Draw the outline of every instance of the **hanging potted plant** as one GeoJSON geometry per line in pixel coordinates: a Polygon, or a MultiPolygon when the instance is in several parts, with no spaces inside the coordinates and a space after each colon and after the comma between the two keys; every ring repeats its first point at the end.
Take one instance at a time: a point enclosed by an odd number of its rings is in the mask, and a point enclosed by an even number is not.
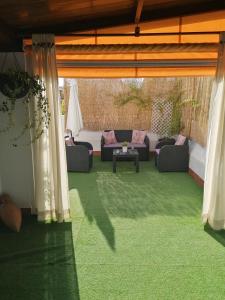
{"type": "Polygon", "coordinates": [[[48,100],[45,95],[45,87],[43,83],[37,75],[33,76],[30,75],[26,72],[19,70],[10,70],[0,73],[0,92],[5,96],[0,98],[3,99],[0,103],[0,112],[7,116],[3,120],[7,123],[0,127],[0,133],[6,132],[17,125],[16,122],[15,111],[16,113],[16,105],[18,100],[24,104],[25,114],[25,120],[19,133],[17,136],[13,137],[13,145],[17,147],[17,142],[26,132],[28,130],[32,129],[33,134],[30,142],[32,143],[42,135],[44,131],[48,127],[50,119],[50,114],[48,110],[48,100]],[[29,114],[30,110],[32,104],[32,114],[29,114]]]}

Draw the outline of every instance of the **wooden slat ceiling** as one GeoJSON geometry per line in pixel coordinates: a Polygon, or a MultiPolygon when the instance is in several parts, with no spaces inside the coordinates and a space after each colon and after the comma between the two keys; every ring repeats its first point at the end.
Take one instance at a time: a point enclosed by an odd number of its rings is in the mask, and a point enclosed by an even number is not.
{"type": "MultiPolygon", "coordinates": [[[[134,24],[137,11],[138,4],[141,0],[25,0],[21,1],[15,0],[0,0],[0,7],[1,14],[0,21],[0,50],[15,50],[21,43],[23,36],[28,36],[33,33],[41,33],[50,32],[58,35],[71,32],[78,32],[82,30],[90,30],[127,24],[134,24]]],[[[140,21],[157,20],[209,11],[220,10],[225,8],[225,0],[144,0],[143,7],[140,16],[140,21]]]]}

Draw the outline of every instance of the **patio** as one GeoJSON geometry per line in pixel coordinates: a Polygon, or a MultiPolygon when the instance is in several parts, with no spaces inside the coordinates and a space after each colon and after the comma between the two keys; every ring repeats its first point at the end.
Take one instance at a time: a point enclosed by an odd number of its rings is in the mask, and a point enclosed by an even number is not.
{"type": "Polygon", "coordinates": [[[20,2],[1,0],[0,51],[0,245],[0,300],[180,300],[223,299],[225,294],[224,276],[225,222],[225,158],[225,2],[217,0],[159,0],[98,0],[58,1],[36,0],[20,2]]]}

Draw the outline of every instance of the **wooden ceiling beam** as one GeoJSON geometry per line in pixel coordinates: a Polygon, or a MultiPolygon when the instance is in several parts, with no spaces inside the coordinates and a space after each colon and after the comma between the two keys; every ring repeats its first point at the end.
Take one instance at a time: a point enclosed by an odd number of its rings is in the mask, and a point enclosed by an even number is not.
{"type": "Polygon", "coordinates": [[[137,5],[135,19],[135,23],[137,27],[140,21],[143,8],[144,0],[138,0],[137,5]]]}
{"type": "Polygon", "coordinates": [[[9,26],[4,22],[0,18],[0,42],[1,40],[0,48],[0,52],[11,52],[22,51],[22,39],[18,37],[14,30],[14,29],[9,26]]]}
{"type": "MultiPolygon", "coordinates": [[[[112,15],[109,17],[107,16],[103,18],[89,19],[81,22],[80,20],[74,20],[74,22],[67,22],[37,27],[31,27],[25,28],[20,30],[20,37],[29,37],[33,33],[54,33],[55,35],[59,35],[65,33],[79,32],[80,31],[91,30],[124,25],[133,24],[135,15],[128,11],[126,14],[118,15],[112,15]]],[[[194,4],[190,6],[188,4],[163,8],[163,7],[150,10],[147,9],[147,6],[142,9],[141,15],[141,21],[150,21],[176,17],[181,16],[196,14],[205,12],[214,11],[225,9],[225,1],[219,1],[216,0],[212,1],[206,1],[203,6],[203,2],[194,4]]],[[[139,0],[139,12],[140,10],[141,3],[139,0]]]]}
{"type": "Polygon", "coordinates": [[[203,4],[202,2],[191,5],[182,5],[182,4],[164,8],[159,8],[152,10],[143,10],[142,15],[142,21],[153,21],[158,19],[160,20],[161,19],[177,17],[191,15],[208,12],[216,11],[225,9],[225,1],[208,1],[203,4]]]}
{"type": "Polygon", "coordinates": [[[100,29],[110,27],[118,26],[122,25],[131,24],[133,23],[133,18],[134,17],[129,14],[125,14],[127,15],[118,16],[114,16],[94,19],[90,19],[82,22],[80,20],[72,22],[69,22],[61,24],[55,24],[48,26],[44,26],[33,28],[25,28],[21,30],[20,35],[21,36],[31,35],[33,33],[53,33],[57,35],[59,35],[65,33],[69,33],[81,31],[100,29]]]}

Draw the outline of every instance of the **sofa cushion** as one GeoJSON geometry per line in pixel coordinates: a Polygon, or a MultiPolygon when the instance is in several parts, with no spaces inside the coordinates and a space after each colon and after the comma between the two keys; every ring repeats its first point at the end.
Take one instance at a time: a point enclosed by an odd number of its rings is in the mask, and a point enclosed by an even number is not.
{"type": "Polygon", "coordinates": [[[121,142],[121,143],[125,141],[130,142],[131,142],[132,136],[132,130],[115,130],[115,134],[117,142],[121,142]]]}
{"type": "Polygon", "coordinates": [[[128,147],[130,148],[134,147],[135,148],[146,148],[147,146],[144,142],[143,144],[137,143],[128,143],[128,147]]]}
{"type": "Polygon", "coordinates": [[[103,136],[105,140],[105,144],[108,145],[117,143],[117,140],[116,139],[114,130],[110,131],[105,131],[103,132],[103,136]]]}
{"type": "Polygon", "coordinates": [[[179,134],[177,139],[175,145],[184,145],[185,141],[186,141],[186,137],[182,135],[179,134]]]}
{"type": "Polygon", "coordinates": [[[140,130],[133,130],[132,137],[132,139],[131,143],[134,144],[143,144],[144,142],[145,137],[146,135],[146,131],[140,130]]]}
{"type": "Polygon", "coordinates": [[[155,149],[156,154],[159,155],[160,151],[160,149],[155,149]]]}
{"type": "Polygon", "coordinates": [[[104,148],[121,148],[122,146],[122,144],[120,143],[116,143],[112,144],[106,144],[105,143],[104,148]]]}
{"type": "Polygon", "coordinates": [[[74,146],[75,145],[72,137],[69,137],[65,138],[66,147],[67,146],[74,146]]]}

